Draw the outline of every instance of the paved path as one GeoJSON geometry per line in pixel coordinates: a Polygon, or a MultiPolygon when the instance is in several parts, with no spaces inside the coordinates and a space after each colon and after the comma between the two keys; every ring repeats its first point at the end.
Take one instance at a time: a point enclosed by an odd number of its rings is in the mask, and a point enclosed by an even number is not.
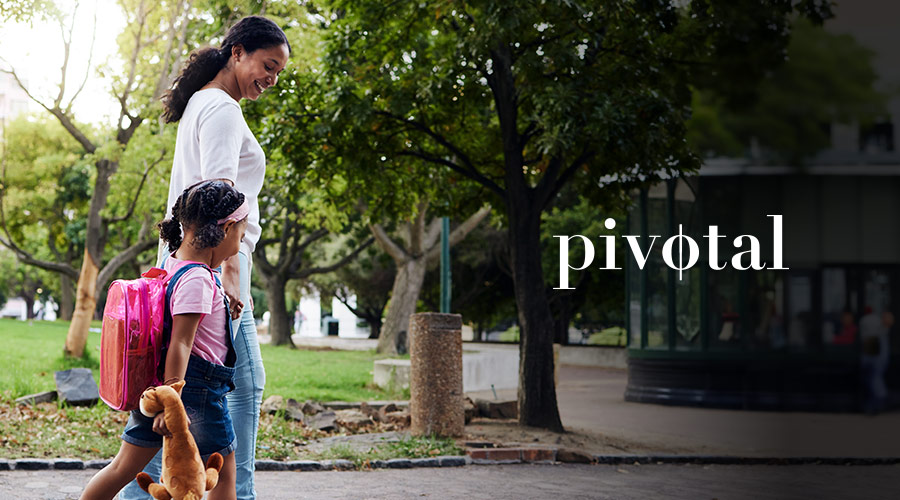
{"type": "MultiPolygon", "coordinates": [[[[562,365],[560,369],[557,390],[559,410],[564,427],[582,429],[636,443],[664,454],[679,453],[772,457],[900,457],[900,411],[878,415],[796,412],[771,412],[693,408],[626,402],[623,397],[627,381],[626,370],[562,365]]],[[[516,399],[515,391],[498,391],[500,398],[516,399]]],[[[477,397],[492,398],[490,391],[474,393],[477,397]]]]}
{"type": "MultiPolygon", "coordinates": [[[[443,500],[602,499],[645,500],[649,498],[694,500],[711,499],[731,500],[794,499],[895,499],[900,488],[900,466],[718,466],[672,465],[633,466],[545,465],[523,464],[503,466],[471,466],[456,468],[369,471],[363,472],[258,472],[257,477],[259,498],[268,500],[309,499],[323,500],[396,499],[433,498],[443,500]]],[[[76,500],[83,486],[96,471],[0,471],[0,499],[76,500]]]]}

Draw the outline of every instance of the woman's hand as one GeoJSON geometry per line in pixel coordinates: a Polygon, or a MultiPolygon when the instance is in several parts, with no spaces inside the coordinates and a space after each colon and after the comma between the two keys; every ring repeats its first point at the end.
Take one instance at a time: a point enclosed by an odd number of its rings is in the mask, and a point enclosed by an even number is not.
{"type": "Polygon", "coordinates": [[[225,260],[222,264],[222,282],[223,288],[229,303],[230,313],[232,319],[236,319],[240,317],[242,313],[244,305],[240,298],[240,280],[239,257],[235,255],[225,260]]]}

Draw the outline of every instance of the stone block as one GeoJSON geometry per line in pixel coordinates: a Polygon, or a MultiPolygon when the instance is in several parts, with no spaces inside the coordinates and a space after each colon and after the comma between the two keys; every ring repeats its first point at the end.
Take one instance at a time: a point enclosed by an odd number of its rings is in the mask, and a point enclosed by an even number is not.
{"type": "Polygon", "coordinates": [[[314,415],[325,411],[325,409],[322,405],[317,402],[311,400],[307,400],[301,407],[302,412],[307,415],[314,415]]]}
{"type": "Polygon", "coordinates": [[[519,448],[494,448],[492,449],[471,449],[466,452],[474,461],[514,462],[519,462],[521,459],[522,450],[519,448]]]}
{"type": "Polygon", "coordinates": [[[482,399],[476,399],[475,404],[478,408],[480,416],[493,419],[513,419],[517,418],[517,400],[505,400],[497,401],[482,399]]]}
{"type": "Polygon", "coordinates": [[[409,459],[390,459],[386,461],[386,467],[393,469],[399,469],[412,468],[413,466],[409,459]]]}
{"type": "Polygon", "coordinates": [[[42,392],[24,396],[16,399],[15,402],[21,405],[32,405],[47,402],[55,401],[57,398],[57,391],[45,391],[42,392]]]}
{"type": "Polygon", "coordinates": [[[305,426],[322,431],[330,431],[335,429],[336,425],[336,413],[333,411],[327,410],[315,415],[308,416],[305,421],[305,426]]]}
{"type": "Polygon", "coordinates": [[[475,418],[479,413],[478,409],[474,402],[468,397],[465,397],[463,401],[464,409],[465,423],[469,424],[473,418],[475,418]]]}
{"type": "Polygon", "coordinates": [[[387,461],[385,460],[372,460],[370,461],[369,462],[369,467],[373,469],[377,469],[386,468],[387,466],[387,461]]]}
{"type": "Polygon", "coordinates": [[[279,395],[273,395],[265,399],[260,408],[261,413],[273,414],[280,410],[285,406],[285,402],[283,397],[279,395]]]}
{"type": "Polygon", "coordinates": [[[302,411],[299,407],[286,406],[284,409],[284,418],[305,423],[307,417],[302,411]]]}
{"type": "Polygon", "coordinates": [[[257,460],[255,463],[255,470],[260,471],[283,471],[288,470],[287,465],[283,462],[271,460],[257,460]]]}
{"type": "Polygon", "coordinates": [[[352,462],[348,460],[344,459],[339,459],[331,461],[331,467],[335,470],[352,470],[356,469],[356,465],[352,462]]]}
{"type": "Polygon", "coordinates": [[[13,464],[8,460],[4,459],[0,459],[0,471],[7,471],[12,470],[13,466],[13,464]]]}
{"type": "Polygon", "coordinates": [[[112,461],[108,459],[98,459],[96,460],[89,460],[84,463],[85,469],[102,469],[108,465],[112,461]]]}
{"type": "Polygon", "coordinates": [[[410,459],[410,464],[411,462],[412,467],[440,467],[440,460],[437,458],[421,458],[417,459],[410,459]]]}
{"type": "Polygon", "coordinates": [[[85,464],[82,460],[68,459],[56,459],[52,461],[52,468],[56,470],[81,470],[85,468],[85,464]]]}
{"type": "Polygon", "coordinates": [[[459,456],[442,456],[437,458],[441,467],[455,467],[464,466],[468,464],[467,457],[459,456]]]}
{"type": "Polygon", "coordinates": [[[54,372],[54,377],[57,387],[58,397],[69,404],[77,406],[90,406],[95,404],[99,399],[99,393],[97,384],[93,378],[91,370],[87,368],[75,368],[67,370],[54,372]]]}
{"type": "Polygon", "coordinates": [[[358,410],[340,410],[335,413],[335,424],[351,432],[355,432],[373,425],[374,422],[367,416],[358,410]]]}
{"type": "Polygon", "coordinates": [[[49,460],[28,458],[26,459],[19,459],[15,461],[14,470],[21,470],[34,471],[39,470],[50,470],[52,465],[49,460]]]}
{"type": "Polygon", "coordinates": [[[560,462],[571,463],[584,463],[588,464],[594,462],[594,456],[591,454],[581,450],[566,448],[560,448],[557,453],[556,460],[560,462]]]}
{"type": "Polygon", "coordinates": [[[374,361],[373,377],[375,385],[383,389],[393,388],[394,389],[405,389],[409,387],[410,380],[411,360],[399,359],[384,359],[374,361]]]}
{"type": "Polygon", "coordinates": [[[289,461],[285,463],[287,470],[308,472],[315,471],[319,471],[323,470],[323,466],[320,462],[314,461],[289,461]]]}
{"type": "Polygon", "coordinates": [[[527,447],[522,449],[521,455],[523,462],[547,462],[555,460],[556,450],[551,448],[527,447]]]}

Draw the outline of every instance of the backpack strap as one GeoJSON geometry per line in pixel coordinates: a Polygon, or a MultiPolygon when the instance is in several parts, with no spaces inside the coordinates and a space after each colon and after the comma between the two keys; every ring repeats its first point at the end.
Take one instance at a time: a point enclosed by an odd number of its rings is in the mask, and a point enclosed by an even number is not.
{"type": "MultiPolygon", "coordinates": [[[[188,270],[199,267],[203,267],[209,271],[217,287],[222,288],[222,284],[215,272],[205,264],[196,262],[187,262],[175,271],[167,284],[165,297],[163,327],[163,350],[167,352],[169,344],[173,320],[171,312],[170,303],[175,284],[188,270]]],[[[232,323],[230,316],[228,299],[223,290],[222,291],[226,315],[226,341],[228,349],[225,361],[225,366],[234,367],[236,362],[236,352],[233,346],[232,338],[233,334],[232,323]]],[[[165,356],[163,356],[159,370],[164,371],[165,356]]]]}

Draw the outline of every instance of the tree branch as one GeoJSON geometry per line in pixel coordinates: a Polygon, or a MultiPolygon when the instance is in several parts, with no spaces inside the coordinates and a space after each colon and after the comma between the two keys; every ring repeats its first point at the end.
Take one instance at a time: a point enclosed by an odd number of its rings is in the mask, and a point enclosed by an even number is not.
{"type": "Polygon", "coordinates": [[[161,151],[160,157],[156,159],[153,163],[148,166],[144,160],[145,169],[138,187],[137,188],[128,210],[125,215],[107,219],[105,217],[104,221],[107,225],[111,223],[120,222],[131,218],[134,212],[139,197],[149,173],[152,171],[155,166],[162,162],[165,157],[167,151],[163,148],[161,151]]]}
{"type": "Polygon", "coordinates": [[[79,87],[70,99],[65,111],[67,115],[71,113],[72,105],[77,97],[83,90],[89,75],[93,57],[93,52],[96,40],[97,16],[97,12],[95,7],[94,14],[91,43],[88,55],[88,60],[83,79],[79,87]]]}
{"type": "Polygon", "coordinates": [[[364,242],[349,254],[337,262],[329,266],[308,268],[301,271],[295,275],[291,275],[291,278],[296,279],[303,279],[314,274],[320,274],[334,271],[352,260],[360,253],[375,241],[375,237],[370,237],[364,242]]]}
{"type": "Polygon", "coordinates": [[[405,250],[394,242],[387,234],[383,227],[379,224],[370,224],[369,227],[378,243],[383,250],[390,255],[398,266],[407,261],[410,257],[405,250]]]}
{"type": "Polygon", "coordinates": [[[502,198],[506,195],[505,190],[493,181],[477,171],[464,168],[449,160],[431,154],[416,150],[407,150],[394,153],[398,156],[410,156],[422,159],[431,162],[447,166],[452,170],[483,185],[498,195],[502,198]]]}
{"type": "MultiPolygon", "coordinates": [[[[477,227],[484,218],[488,216],[491,210],[491,205],[486,205],[473,214],[451,232],[449,236],[449,246],[453,247],[461,241],[473,230],[477,227]]],[[[438,258],[440,254],[440,245],[436,244],[428,250],[426,257],[426,262],[432,261],[438,258]]]]}
{"type": "Polygon", "coordinates": [[[542,210],[548,205],[553,198],[562,188],[582,165],[590,160],[596,153],[594,150],[586,149],[566,168],[556,181],[552,188],[549,192],[542,195],[543,197],[540,201],[542,210]]]}
{"type": "MultiPolygon", "coordinates": [[[[14,78],[18,85],[29,98],[57,118],[70,135],[79,142],[84,149],[89,153],[95,153],[96,147],[75,125],[71,120],[67,114],[57,107],[51,108],[34,96],[24,84],[12,66],[11,65],[9,70],[4,69],[0,69],[1,72],[9,74],[14,78]]],[[[6,60],[0,57],[0,60],[9,64],[6,60]]]]}
{"type": "Polygon", "coordinates": [[[100,271],[97,278],[97,283],[98,287],[102,287],[106,285],[114,273],[124,264],[134,259],[141,253],[152,248],[157,247],[159,243],[159,239],[154,237],[147,237],[150,230],[150,224],[149,219],[145,219],[138,236],[138,242],[125,249],[110,260],[100,271]]]}

